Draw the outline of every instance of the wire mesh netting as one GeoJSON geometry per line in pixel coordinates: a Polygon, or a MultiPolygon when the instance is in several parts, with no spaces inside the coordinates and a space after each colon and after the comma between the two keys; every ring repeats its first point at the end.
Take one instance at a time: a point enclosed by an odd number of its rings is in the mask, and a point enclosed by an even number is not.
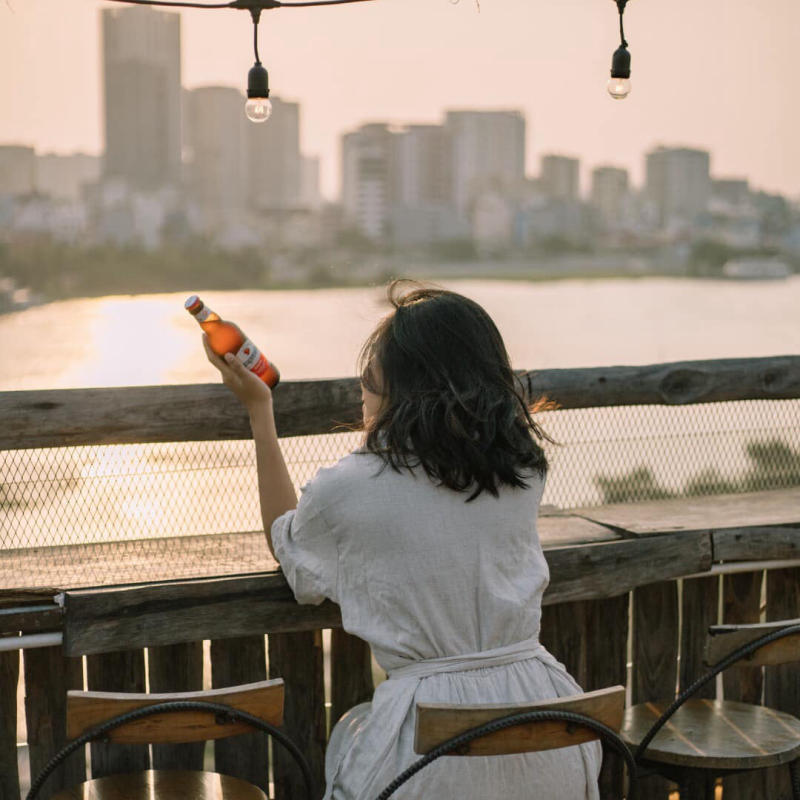
{"type": "MultiPolygon", "coordinates": [[[[6,451],[0,452],[0,589],[81,586],[243,573],[273,568],[261,532],[253,442],[249,441],[218,441],[6,451]]],[[[567,508],[673,497],[763,490],[800,485],[800,400],[746,401],[686,406],[637,406],[549,411],[538,417],[543,428],[558,444],[545,444],[551,467],[542,503],[567,508]]],[[[319,468],[330,465],[359,445],[361,433],[337,433],[282,439],[281,444],[292,478],[298,488],[311,479],[319,468]]]]}

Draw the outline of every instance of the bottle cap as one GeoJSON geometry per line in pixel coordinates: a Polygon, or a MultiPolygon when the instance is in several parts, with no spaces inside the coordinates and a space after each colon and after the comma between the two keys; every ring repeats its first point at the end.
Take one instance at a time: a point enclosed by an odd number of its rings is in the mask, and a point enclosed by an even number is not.
{"type": "Polygon", "coordinates": [[[203,307],[203,303],[197,295],[191,295],[185,302],[185,308],[191,313],[197,313],[203,307]]]}

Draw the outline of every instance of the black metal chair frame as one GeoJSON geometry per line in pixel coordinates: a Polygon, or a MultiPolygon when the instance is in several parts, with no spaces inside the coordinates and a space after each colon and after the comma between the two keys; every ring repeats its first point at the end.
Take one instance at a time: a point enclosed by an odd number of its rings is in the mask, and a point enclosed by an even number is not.
{"type": "Polygon", "coordinates": [[[146,717],[161,713],[177,713],[193,711],[214,712],[218,724],[222,725],[235,721],[243,722],[270,735],[288,751],[302,772],[308,800],[314,800],[314,783],[309,765],[299,748],[283,731],[271,724],[253,715],[226,705],[199,701],[169,701],[140,708],[112,717],[73,740],[56,753],[31,784],[26,800],[34,800],[53,771],[72,753],[88,743],[105,737],[113,730],[127,723],[146,717]]]}
{"type": "MultiPolygon", "coordinates": [[[[792,634],[800,633],[800,624],[793,624],[770,632],[738,648],[697,679],[681,693],[676,698],[651,727],[633,753],[637,766],[646,760],[645,751],[658,732],[692,695],[723,671],[737,662],[751,655],[764,646],[792,634]]],[[[793,796],[794,800],[800,800],[800,759],[789,763],[793,796]]],[[[712,632],[719,626],[711,626],[708,632],[712,632]]],[[[698,771],[705,768],[697,767],[698,771]]]]}
{"type": "Polygon", "coordinates": [[[422,769],[440,757],[456,751],[463,750],[467,744],[475,739],[500,730],[533,722],[559,721],[568,722],[568,728],[585,727],[599,734],[601,740],[611,746],[624,760],[627,768],[629,783],[628,800],[635,800],[636,792],[636,766],[630,750],[626,744],[615,731],[595,719],[575,712],[566,711],[533,710],[508,715],[477,726],[447,740],[416,761],[388,785],[375,800],[387,800],[401,786],[422,769]]]}

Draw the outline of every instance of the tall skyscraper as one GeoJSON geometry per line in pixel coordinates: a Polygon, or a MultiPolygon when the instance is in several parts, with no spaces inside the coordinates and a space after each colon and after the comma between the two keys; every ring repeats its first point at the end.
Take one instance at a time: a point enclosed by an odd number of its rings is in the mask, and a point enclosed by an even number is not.
{"type": "Polygon", "coordinates": [[[104,103],[105,151],[104,177],[120,178],[133,188],[148,190],[181,183],[181,77],[180,18],[178,14],[138,6],[130,8],[102,10],[103,93],[104,103]]]}
{"type": "Polygon", "coordinates": [[[396,134],[386,123],[371,123],[344,135],[342,139],[342,202],[345,220],[368,238],[379,241],[389,234],[391,211],[398,195],[396,134]]]}
{"type": "Polygon", "coordinates": [[[669,148],[661,146],[646,155],[646,195],[654,207],[659,224],[663,227],[674,221],[690,223],[701,213],[707,210],[711,192],[710,165],[710,155],[708,151],[686,148],[669,148]]]}
{"type": "Polygon", "coordinates": [[[212,222],[237,217],[248,205],[248,169],[246,139],[246,126],[251,125],[243,114],[244,96],[236,87],[209,86],[194,89],[187,93],[185,138],[190,157],[186,170],[188,195],[206,215],[207,221],[212,222]]]}
{"type": "Polygon", "coordinates": [[[464,216],[468,215],[471,205],[481,192],[488,190],[506,193],[518,191],[523,184],[525,175],[525,139],[526,123],[523,113],[517,110],[501,111],[463,111],[447,111],[445,123],[446,132],[449,138],[451,181],[451,201],[459,213],[464,216]]]}
{"type": "Polygon", "coordinates": [[[35,190],[35,151],[33,147],[21,145],[0,145],[0,194],[15,195],[29,194],[35,190]]]}
{"type": "Polygon", "coordinates": [[[580,163],[577,158],[558,155],[544,155],[541,160],[541,170],[540,181],[543,191],[551,198],[562,200],[575,201],[579,200],[580,190],[579,173],[580,163]]]}
{"type": "Polygon", "coordinates": [[[44,154],[36,157],[36,190],[57,199],[77,201],[81,199],[84,185],[96,182],[101,175],[101,157],[80,153],[75,153],[70,155],[44,154]]]}
{"type": "Polygon", "coordinates": [[[629,193],[629,178],[627,169],[609,166],[599,166],[592,171],[592,180],[590,194],[590,204],[598,210],[603,221],[607,226],[614,227],[619,224],[626,212],[626,205],[629,193]]]}
{"type": "MultiPolygon", "coordinates": [[[[302,184],[302,166],[300,148],[300,109],[298,103],[285,101],[272,96],[273,111],[269,120],[262,124],[249,123],[246,127],[249,180],[248,194],[251,205],[258,210],[282,210],[296,208],[301,204],[302,184]]],[[[238,113],[241,117],[244,113],[240,107],[238,113]]]]}

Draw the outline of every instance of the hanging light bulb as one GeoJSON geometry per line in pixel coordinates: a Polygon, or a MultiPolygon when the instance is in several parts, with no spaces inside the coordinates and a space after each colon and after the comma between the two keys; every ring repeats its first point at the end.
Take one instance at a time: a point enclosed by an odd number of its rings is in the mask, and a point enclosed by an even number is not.
{"type": "Polygon", "coordinates": [[[627,97],[631,89],[630,74],[630,54],[627,49],[626,45],[621,45],[615,52],[613,56],[612,63],[611,77],[608,82],[607,87],[608,91],[612,98],[617,99],[623,99],[627,97]]]}
{"type": "Polygon", "coordinates": [[[607,84],[607,90],[613,99],[625,99],[631,91],[630,71],[631,56],[627,49],[628,44],[625,39],[623,25],[623,15],[627,0],[615,0],[619,11],[621,44],[613,54],[612,61],[611,77],[607,84]]]}
{"type": "Polygon", "coordinates": [[[248,85],[247,94],[248,98],[245,105],[245,112],[248,119],[256,123],[266,122],[272,114],[272,104],[269,98],[268,71],[257,61],[248,73],[248,85]]]}
{"type": "Polygon", "coordinates": [[[254,41],[255,63],[249,71],[248,76],[247,100],[245,106],[245,112],[248,119],[255,123],[262,123],[268,120],[272,112],[272,104],[269,98],[269,84],[267,71],[260,62],[258,50],[258,25],[260,17],[261,8],[256,6],[250,8],[254,26],[254,41]]]}

